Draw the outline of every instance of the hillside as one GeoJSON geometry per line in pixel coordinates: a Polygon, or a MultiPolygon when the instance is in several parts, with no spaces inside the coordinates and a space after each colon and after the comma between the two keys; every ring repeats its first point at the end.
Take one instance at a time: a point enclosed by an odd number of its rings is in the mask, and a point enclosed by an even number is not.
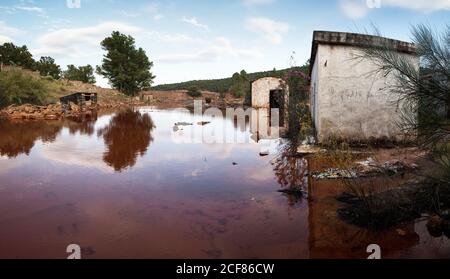
{"type": "Polygon", "coordinates": [[[30,103],[36,105],[45,105],[59,102],[60,97],[77,92],[90,92],[98,94],[100,102],[111,102],[120,101],[126,99],[124,95],[115,90],[102,88],[91,84],[87,84],[79,81],[60,80],[56,80],[51,77],[46,77],[40,76],[39,72],[24,69],[17,67],[4,66],[2,72],[0,72],[0,89],[4,91],[0,99],[0,108],[13,104],[19,104],[30,103]]]}
{"type": "MultiPolygon", "coordinates": [[[[178,83],[168,84],[164,84],[152,87],[152,90],[165,91],[182,90],[186,90],[193,86],[194,86],[201,90],[205,90],[213,92],[227,92],[232,85],[232,77],[228,78],[221,79],[201,80],[196,80],[178,83]]],[[[267,77],[283,77],[289,69],[284,69],[282,70],[277,70],[267,71],[252,73],[247,73],[250,83],[260,78],[267,77]]],[[[301,66],[294,69],[300,70],[306,73],[310,70],[308,66],[301,66]]]]}

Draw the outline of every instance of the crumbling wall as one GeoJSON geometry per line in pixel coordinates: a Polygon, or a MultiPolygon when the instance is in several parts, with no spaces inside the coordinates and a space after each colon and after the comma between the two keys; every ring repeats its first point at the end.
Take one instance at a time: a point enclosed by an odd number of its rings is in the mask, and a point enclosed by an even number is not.
{"type": "MultiPolygon", "coordinates": [[[[398,96],[388,88],[397,82],[393,74],[386,76],[375,73],[378,68],[372,61],[358,59],[358,56],[362,54],[361,49],[353,46],[333,45],[318,45],[316,65],[313,71],[317,70],[316,77],[311,81],[317,83],[312,87],[315,92],[315,104],[314,119],[319,143],[331,137],[337,137],[354,141],[364,141],[372,139],[382,139],[403,140],[403,134],[400,126],[403,103],[398,101],[398,96]]],[[[410,54],[402,54],[412,59],[418,65],[418,58],[410,54]]]]}

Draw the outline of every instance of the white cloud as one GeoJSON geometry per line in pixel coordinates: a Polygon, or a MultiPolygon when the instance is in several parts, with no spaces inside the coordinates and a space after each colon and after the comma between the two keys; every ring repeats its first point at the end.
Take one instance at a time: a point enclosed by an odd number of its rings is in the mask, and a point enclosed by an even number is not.
{"type": "Polygon", "coordinates": [[[14,40],[7,36],[1,35],[0,36],[0,44],[8,43],[10,42],[14,43],[14,40]]]}
{"type": "Polygon", "coordinates": [[[143,30],[138,27],[124,23],[118,22],[105,22],[95,26],[80,28],[66,28],[57,30],[46,34],[40,37],[38,40],[40,47],[31,51],[35,56],[44,55],[56,55],[74,57],[81,57],[91,54],[85,51],[86,48],[93,47],[100,49],[100,42],[114,31],[119,31],[128,34],[135,35],[143,30]]]}
{"type": "Polygon", "coordinates": [[[164,43],[180,44],[191,43],[204,43],[204,40],[197,38],[195,38],[185,34],[175,33],[168,33],[155,31],[151,31],[147,33],[153,40],[164,43]]]}
{"type": "MultiPolygon", "coordinates": [[[[45,9],[35,6],[20,5],[17,5],[13,6],[0,6],[0,10],[5,12],[9,14],[14,14],[19,11],[22,11],[34,13],[42,17],[48,17],[45,9]]],[[[32,2],[29,3],[33,4],[32,2]]]]}
{"type": "Polygon", "coordinates": [[[383,7],[383,5],[410,9],[422,11],[426,12],[430,12],[440,10],[450,10],[450,1],[448,0],[382,0],[381,3],[381,7],[383,7]]]}
{"type": "Polygon", "coordinates": [[[276,1],[274,0],[242,0],[242,2],[246,5],[259,5],[270,4],[276,1]]]}
{"type": "Polygon", "coordinates": [[[251,18],[247,20],[246,25],[247,29],[259,33],[263,34],[266,39],[270,42],[274,44],[279,44],[283,41],[283,36],[288,32],[290,28],[289,24],[282,22],[278,22],[268,18],[260,17],[255,18],[251,18]]]}
{"type": "Polygon", "coordinates": [[[254,58],[262,56],[261,52],[257,49],[247,49],[235,48],[227,38],[221,37],[217,37],[205,47],[198,51],[187,54],[175,54],[159,57],[157,60],[161,62],[172,63],[199,62],[210,62],[228,58],[254,58]]]}
{"type": "Polygon", "coordinates": [[[379,3],[378,7],[380,8],[394,7],[401,8],[423,12],[432,12],[442,10],[450,10],[450,0],[383,0],[340,0],[339,4],[342,11],[346,16],[354,20],[362,18],[368,14],[372,10],[368,7],[377,7],[375,4],[379,3]]]}
{"type": "Polygon", "coordinates": [[[9,26],[4,22],[2,21],[0,21],[0,44],[3,44],[7,42],[14,42],[14,40],[10,37],[13,37],[24,33],[22,30],[9,26]]]}
{"type": "Polygon", "coordinates": [[[351,19],[355,20],[363,17],[368,13],[369,9],[365,0],[340,0],[340,7],[344,14],[351,19]]]}
{"type": "Polygon", "coordinates": [[[207,25],[203,24],[202,24],[198,21],[196,17],[188,18],[183,16],[182,21],[190,24],[196,27],[201,28],[207,30],[210,28],[207,25]]]}
{"type": "Polygon", "coordinates": [[[12,35],[10,36],[18,35],[24,32],[21,30],[7,25],[5,22],[1,21],[0,22],[0,34],[3,35],[12,35]]]}

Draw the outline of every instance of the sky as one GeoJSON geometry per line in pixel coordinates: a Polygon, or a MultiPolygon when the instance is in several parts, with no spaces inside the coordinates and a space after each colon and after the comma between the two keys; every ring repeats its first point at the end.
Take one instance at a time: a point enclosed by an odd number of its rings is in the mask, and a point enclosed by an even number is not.
{"type": "MultiPolygon", "coordinates": [[[[94,66],[100,64],[104,53],[99,45],[102,40],[116,30],[134,36],[137,47],[142,47],[154,64],[152,71],[156,77],[154,85],[198,79],[208,79],[229,77],[234,73],[244,69],[249,72],[286,68],[293,65],[303,65],[310,57],[313,30],[320,30],[365,33],[371,31],[375,25],[384,36],[400,40],[411,41],[411,26],[421,23],[428,25],[438,31],[450,23],[450,0],[229,0],[132,0],[0,0],[0,43],[12,42],[18,45],[27,45],[34,57],[52,56],[64,70],[69,63],[79,66],[90,64],[94,66]]],[[[98,85],[107,87],[109,82],[97,76],[98,85]]]]}

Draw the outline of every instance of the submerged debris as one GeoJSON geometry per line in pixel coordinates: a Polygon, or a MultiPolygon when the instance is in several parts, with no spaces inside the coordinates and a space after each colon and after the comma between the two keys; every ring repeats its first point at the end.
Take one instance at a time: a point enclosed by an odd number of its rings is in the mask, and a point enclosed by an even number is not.
{"type": "Polygon", "coordinates": [[[200,126],[204,126],[211,123],[212,122],[205,121],[200,122],[196,123],[200,126]]]}
{"type": "Polygon", "coordinates": [[[356,162],[354,166],[348,169],[330,168],[322,172],[313,172],[312,175],[313,178],[318,180],[329,179],[353,179],[363,177],[368,177],[380,175],[384,174],[393,175],[398,173],[402,173],[408,170],[414,170],[419,167],[415,164],[410,164],[403,162],[399,160],[392,160],[381,164],[377,162],[372,158],[368,158],[363,161],[356,162]]]}
{"type": "Polygon", "coordinates": [[[182,122],[178,122],[174,124],[176,125],[174,126],[191,126],[194,124],[192,123],[182,122]]]}

